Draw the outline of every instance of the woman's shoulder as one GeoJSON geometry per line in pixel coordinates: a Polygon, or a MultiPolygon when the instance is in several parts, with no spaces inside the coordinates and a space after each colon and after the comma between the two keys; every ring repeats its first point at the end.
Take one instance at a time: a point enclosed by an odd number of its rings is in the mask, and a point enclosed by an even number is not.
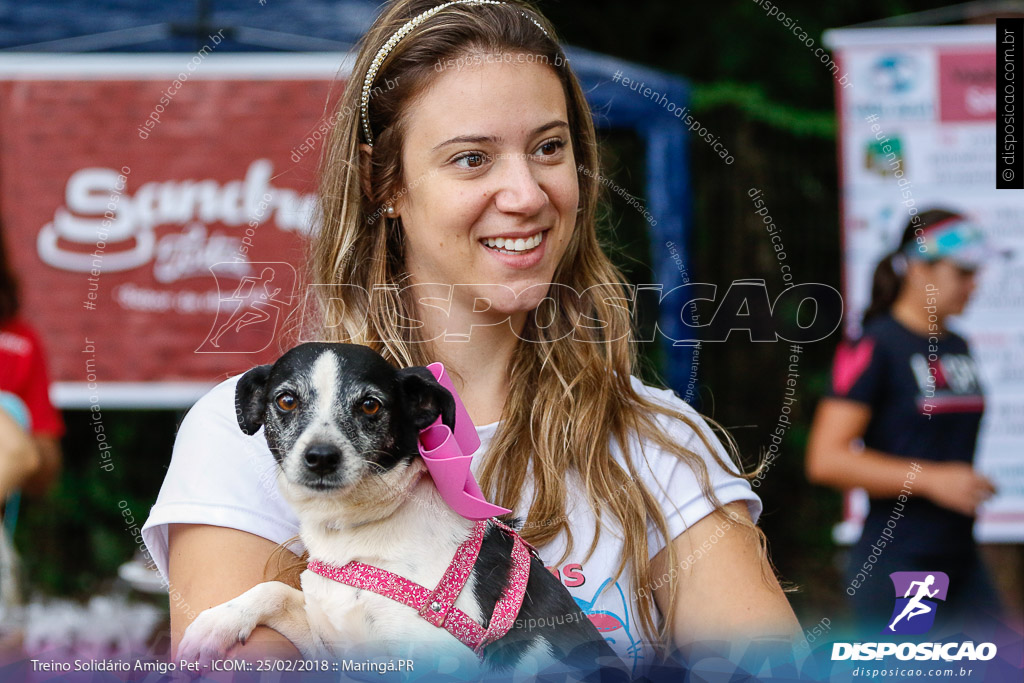
{"type": "Polygon", "coordinates": [[[714,507],[704,494],[701,480],[706,472],[709,486],[722,504],[742,500],[746,501],[752,519],[757,521],[761,510],[761,502],[748,481],[740,476],[728,452],[703,416],[692,406],[671,389],[652,386],[634,375],[631,380],[634,391],[643,398],[674,411],[675,415],[655,415],[655,421],[667,443],[682,447],[703,464],[702,469],[696,460],[681,458],[675,449],[668,449],[651,440],[634,435],[632,458],[640,478],[647,486],[665,513],[671,538],[711,512],[714,507]]]}
{"type": "Polygon", "coordinates": [[[203,430],[228,428],[232,435],[237,434],[240,439],[245,436],[241,430],[237,420],[235,405],[235,391],[237,383],[241,375],[234,375],[217,384],[198,399],[188,411],[179,428],[179,438],[183,430],[190,430],[194,429],[203,430]]]}
{"type": "Polygon", "coordinates": [[[908,329],[902,324],[890,313],[883,313],[872,318],[864,324],[858,335],[854,337],[847,337],[844,341],[847,346],[871,345],[879,354],[890,353],[896,353],[914,345],[920,336],[908,329]]]}
{"type": "Polygon", "coordinates": [[[648,397],[671,402],[675,404],[683,404],[689,406],[676,392],[668,388],[659,387],[649,384],[635,375],[631,375],[630,378],[634,390],[648,397]]]}
{"type": "Polygon", "coordinates": [[[298,520],[276,488],[276,464],[268,448],[262,430],[251,436],[243,433],[236,419],[234,393],[240,375],[228,378],[212,388],[191,407],[179,427],[169,465],[157,499],[143,528],[143,536],[155,563],[166,578],[168,550],[168,527],[172,524],[205,524],[244,531],[281,544],[298,533],[298,520]]]}
{"type": "Polygon", "coordinates": [[[709,429],[705,420],[695,408],[671,389],[654,386],[634,375],[630,378],[634,391],[641,397],[649,401],[657,403],[674,411],[687,420],[685,422],[677,418],[660,414],[654,417],[660,426],[671,433],[676,437],[684,436],[684,445],[698,437],[694,427],[702,430],[709,429]]]}
{"type": "Polygon", "coordinates": [[[953,352],[960,353],[971,353],[971,344],[965,335],[960,333],[955,329],[951,328],[947,328],[946,332],[948,341],[946,342],[953,352]]]}
{"type": "Polygon", "coordinates": [[[198,477],[202,471],[208,480],[216,477],[245,479],[238,471],[269,470],[274,464],[262,430],[252,435],[245,434],[238,423],[235,405],[235,388],[240,375],[228,378],[208,391],[190,409],[179,426],[173,448],[172,459],[168,479],[173,475],[185,478],[198,477]]]}
{"type": "MultiPolygon", "coordinates": [[[[727,481],[738,474],[728,452],[705,418],[692,406],[671,389],[653,386],[634,376],[630,379],[637,394],[674,412],[674,414],[653,414],[654,421],[667,441],[684,449],[702,460],[714,480],[717,476],[727,481]]],[[[663,447],[651,439],[635,434],[633,443],[636,447],[633,457],[647,462],[652,471],[664,473],[677,468],[692,469],[693,463],[687,463],[670,450],[663,447]]]]}

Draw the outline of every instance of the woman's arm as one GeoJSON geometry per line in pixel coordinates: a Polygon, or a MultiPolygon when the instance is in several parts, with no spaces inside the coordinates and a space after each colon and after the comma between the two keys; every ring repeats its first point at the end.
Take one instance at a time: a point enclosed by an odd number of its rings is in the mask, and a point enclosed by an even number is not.
{"type": "MultiPolygon", "coordinates": [[[[761,554],[755,531],[713,513],[705,517],[674,538],[678,581],[673,638],[676,645],[682,647],[695,642],[714,640],[736,640],[762,638],[779,638],[796,642],[801,632],[799,623],[781,587],[761,554]],[[714,537],[718,542],[708,544],[714,537]]],[[[672,573],[664,548],[652,559],[651,570],[654,580],[672,573]]],[[[668,583],[664,581],[662,586],[654,591],[655,601],[663,615],[667,615],[670,596],[668,583]]],[[[746,502],[738,501],[724,505],[725,511],[750,519],[746,502]]]]}
{"type": "MultiPolygon", "coordinates": [[[[169,577],[172,653],[176,653],[185,629],[200,612],[236,597],[255,585],[274,577],[265,575],[264,570],[277,545],[267,539],[235,529],[205,525],[171,524],[168,529],[169,548],[168,569],[169,577]]],[[[258,658],[302,659],[301,655],[291,643],[276,631],[262,626],[256,629],[244,645],[238,646],[228,654],[233,657],[258,658]]],[[[299,560],[295,555],[285,551],[286,560],[299,560]]]]}
{"type": "Polygon", "coordinates": [[[976,506],[994,493],[993,485],[965,462],[919,462],[870,449],[858,448],[856,444],[863,436],[871,417],[871,407],[859,402],[827,397],[821,401],[816,413],[809,438],[805,471],[811,482],[844,490],[857,487],[865,489],[871,496],[892,498],[898,496],[908,479],[913,481],[914,493],[928,498],[937,504],[967,515],[973,515],[976,506]]]}

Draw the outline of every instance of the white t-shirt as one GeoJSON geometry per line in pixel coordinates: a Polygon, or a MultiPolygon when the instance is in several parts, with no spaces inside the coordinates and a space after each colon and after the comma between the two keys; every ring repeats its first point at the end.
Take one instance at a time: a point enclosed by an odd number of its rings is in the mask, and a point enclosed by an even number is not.
{"type": "MultiPolygon", "coordinates": [[[[154,563],[166,579],[168,551],[168,523],[208,524],[242,530],[280,544],[299,534],[297,517],[276,488],[276,466],[261,430],[254,436],[243,435],[237,423],[234,406],[236,376],[219,384],[196,403],[181,423],[165,480],[142,533],[154,563]]],[[[623,660],[634,670],[654,657],[649,643],[644,642],[637,618],[636,590],[628,564],[618,581],[610,581],[623,554],[622,534],[605,513],[599,544],[589,559],[582,561],[593,537],[594,513],[575,474],[568,483],[567,514],[574,541],[572,555],[559,567],[549,565],[623,660]]],[[[645,445],[646,465],[634,438],[630,448],[640,476],[663,510],[671,539],[710,513],[713,508],[701,493],[695,473],[681,459],[650,444],[645,445]]],[[[744,499],[754,522],[760,516],[761,502],[748,483],[717,465],[692,429],[679,421],[663,417],[659,420],[671,439],[705,458],[714,491],[722,504],[744,499]]],[[[633,376],[633,387],[644,396],[680,410],[699,426],[725,462],[728,458],[709,428],[696,412],[670,390],[651,388],[633,376]]],[[[470,468],[476,474],[499,423],[477,427],[482,443],[470,468]]],[[[564,532],[539,550],[546,563],[557,562],[566,547],[564,532]]],[[[651,558],[665,546],[653,523],[648,525],[648,543],[651,558]]],[[[529,481],[516,514],[525,519],[533,488],[529,481]]],[[[613,441],[612,454],[624,465],[624,455],[613,441]]],[[[297,543],[290,547],[299,554],[304,548],[297,543]]],[[[660,617],[654,607],[654,624],[660,624],[660,617]]]]}

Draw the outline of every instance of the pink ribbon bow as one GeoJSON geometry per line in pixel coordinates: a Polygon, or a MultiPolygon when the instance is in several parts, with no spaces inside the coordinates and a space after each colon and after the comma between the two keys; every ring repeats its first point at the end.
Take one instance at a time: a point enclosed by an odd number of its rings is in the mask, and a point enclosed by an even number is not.
{"type": "Polygon", "coordinates": [[[470,470],[473,454],[480,447],[481,442],[471,419],[442,363],[436,362],[426,366],[439,382],[453,395],[456,409],[455,427],[454,432],[441,422],[440,417],[430,426],[419,432],[419,451],[439,493],[452,509],[467,519],[480,520],[512,512],[507,509],[487,502],[470,470]]]}

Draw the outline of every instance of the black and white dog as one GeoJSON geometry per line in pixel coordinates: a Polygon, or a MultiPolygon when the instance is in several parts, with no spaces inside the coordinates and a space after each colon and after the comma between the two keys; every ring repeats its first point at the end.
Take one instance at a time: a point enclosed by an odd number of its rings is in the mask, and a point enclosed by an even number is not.
{"type": "MultiPolygon", "coordinates": [[[[301,538],[310,556],[339,567],[354,559],[394,573],[430,589],[439,583],[459,545],[468,538],[475,523],[454,512],[439,495],[417,450],[419,431],[438,419],[453,428],[455,416],[454,398],[425,367],[397,370],[369,347],[347,344],[306,343],[290,350],[274,364],[256,367],[241,377],[236,388],[236,414],[242,431],[252,436],[262,425],[268,446],[278,465],[280,489],[299,517],[301,538]]],[[[212,659],[247,638],[258,625],[268,625],[289,639],[309,659],[339,654],[348,646],[368,645],[390,654],[416,642],[464,656],[471,651],[451,634],[419,617],[413,608],[367,590],[359,590],[307,570],[301,574],[301,592],[277,580],[259,584],[237,598],[202,612],[186,631],[178,652],[181,658],[212,659]]],[[[524,666],[546,667],[557,660],[592,672],[598,662],[607,667],[602,678],[626,679],[624,666],[556,577],[532,556],[526,592],[517,618],[508,633],[483,649],[483,669],[495,671],[524,666]]],[[[477,561],[454,606],[479,623],[485,625],[509,578],[513,538],[494,525],[488,525],[477,561]]]]}

